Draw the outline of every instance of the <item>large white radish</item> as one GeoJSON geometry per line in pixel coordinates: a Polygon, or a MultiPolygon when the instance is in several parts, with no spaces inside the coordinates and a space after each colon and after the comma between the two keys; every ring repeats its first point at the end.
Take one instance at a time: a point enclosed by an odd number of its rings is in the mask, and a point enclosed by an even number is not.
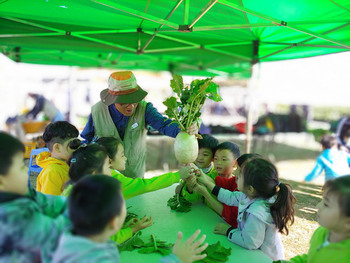
{"type": "Polygon", "coordinates": [[[181,131],[176,137],[174,145],[175,156],[178,161],[185,164],[191,163],[195,161],[198,155],[198,142],[195,136],[196,135],[189,135],[188,133],[181,131]]]}

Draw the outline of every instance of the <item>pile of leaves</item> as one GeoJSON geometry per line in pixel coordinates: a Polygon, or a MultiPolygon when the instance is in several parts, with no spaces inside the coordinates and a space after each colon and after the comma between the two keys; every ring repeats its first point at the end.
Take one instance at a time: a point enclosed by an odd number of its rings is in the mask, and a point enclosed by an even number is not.
{"type": "Polygon", "coordinates": [[[209,245],[203,253],[207,254],[207,257],[199,261],[195,261],[197,262],[204,263],[226,262],[227,262],[231,253],[231,248],[228,249],[222,246],[221,245],[219,241],[217,243],[210,245],[209,245]]]}
{"type": "Polygon", "coordinates": [[[118,246],[120,252],[125,251],[132,251],[135,249],[139,249],[138,253],[144,254],[159,253],[165,256],[171,254],[173,245],[172,243],[167,243],[166,241],[162,241],[156,238],[153,234],[149,237],[147,242],[146,242],[142,239],[140,237],[142,233],[143,232],[139,231],[131,238],[122,244],[118,246]]]}
{"type": "Polygon", "coordinates": [[[168,205],[171,209],[172,210],[179,212],[187,212],[191,211],[191,209],[192,203],[188,201],[181,195],[182,189],[178,192],[180,193],[177,193],[167,201],[167,207],[168,205]]]}
{"type": "Polygon", "coordinates": [[[201,110],[203,106],[206,99],[207,98],[211,99],[216,102],[221,101],[222,99],[218,92],[218,85],[212,81],[213,77],[205,79],[200,80],[196,79],[192,81],[189,87],[184,85],[182,77],[178,75],[174,75],[170,85],[173,91],[176,93],[177,97],[173,96],[165,100],[163,103],[167,108],[165,114],[171,119],[180,126],[181,130],[186,131],[187,128],[192,125],[193,122],[197,122],[198,127],[199,123],[198,121],[201,114],[201,110]]]}

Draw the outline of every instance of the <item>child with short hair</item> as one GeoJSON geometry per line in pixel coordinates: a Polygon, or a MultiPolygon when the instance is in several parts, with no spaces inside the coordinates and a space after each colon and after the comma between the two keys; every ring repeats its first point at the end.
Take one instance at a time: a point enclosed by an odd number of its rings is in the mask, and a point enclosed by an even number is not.
{"type": "Polygon", "coordinates": [[[67,163],[73,151],[80,146],[80,140],[77,139],[79,132],[73,125],[65,121],[57,121],[59,122],[50,123],[46,128],[43,135],[43,138],[50,152],[41,152],[36,158],[37,165],[43,168],[37,178],[37,191],[47,194],[55,195],[59,195],[62,193],[65,182],[69,179],[68,174],[69,167],[67,163]]]}
{"type": "Polygon", "coordinates": [[[316,164],[314,168],[305,178],[305,182],[309,182],[315,179],[321,174],[324,169],[325,172],[325,181],[343,175],[350,174],[350,170],[349,166],[350,162],[350,155],[344,151],[338,150],[337,145],[338,147],[338,142],[336,137],[332,135],[324,135],[321,140],[321,144],[323,149],[323,151],[317,159],[316,164]]]}
{"type": "Polygon", "coordinates": [[[206,197],[209,193],[205,186],[207,186],[211,193],[217,196],[219,201],[232,206],[238,206],[238,228],[236,229],[225,223],[220,223],[214,228],[214,233],[219,234],[226,235],[231,242],[248,249],[260,249],[272,259],[277,260],[284,258],[283,247],[278,232],[288,234],[288,222],[294,223],[294,205],[296,200],[289,185],[279,181],[277,170],[273,164],[268,161],[261,158],[254,158],[246,161],[244,165],[241,173],[237,175],[237,187],[241,192],[234,192],[218,187],[206,177],[201,175],[199,179],[204,185],[197,184],[196,189],[206,197]]]}
{"type": "MultiPolygon", "coordinates": [[[[89,174],[104,174],[109,175],[111,174],[109,158],[104,148],[97,144],[91,144],[80,148],[73,153],[69,161],[70,165],[69,173],[70,181],[67,181],[66,188],[62,194],[67,197],[70,196],[72,190],[74,185],[80,180],[89,174]]],[[[124,228],[120,229],[117,234],[111,236],[111,240],[112,240],[120,244],[131,238],[133,234],[145,228],[150,227],[153,223],[152,216],[148,219],[146,216],[140,220],[132,219],[126,223],[124,228]]]]}
{"type": "Polygon", "coordinates": [[[147,179],[141,178],[130,178],[125,176],[120,172],[125,170],[127,158],[124,155],[124,149],[123,145],[121,141],[113,137],[101,137],[96,142],[100,145],[104,147],[108,155],[109,159],[110,167],[112,171],[112,177],[118,179],[122,184],[122,190],[124,198],[128,199],[141,194],[154,191],[168,187],[175,183],[179,182],[181,176],[183,176],[191,168],[183,168],[178,172],[171,172],[158,176],[147,179]]]}
{"type": "Polygon", "coordinates": [[[317,216],[317,220],[320,225],[320,227],[316,229],[311,238],[309,250],[307,254],[299,255],[291,259],[287,262],[303,263],[310,262],[324,263],[328,262],[345,263],[350,262],[350,176],[349,175],[329,180],[325,184],[323,188],[323,198],[320,203],[316,206],[318,209],[317,216]]]}
{"type": "Polygon", "coordinates": [[[50,262],[52,252],[56,247],[59,236],[64,228],[70,224],[66,208],[66,201],[64,197],[45,195],[28,187],[28,170],[24,162],[24,145],[17,139],[6,133],[0,132],[0,238],[0,262],[50,262]]]}
{"type": "MultiPolygon", "coordinates": [[[[73,189],[69,199],[69,212],[73,227],[72,231],[63,234],[60,240],[58,248],[53,257],[53,262],[58,263],[83,262],[87,261],[92,262],[120,262],[118,249],[113,242],[109,241],[109,236],[114,235],[122,226],[126,216],[126,209],[124,199],[122,195],[120,182],[106,175],[87,175],[76,184],[73,189]]],[[[193,241],[199,233],[198,230],[185,245],[181,245],[182,234],[179,233],[177,242],[175,243],[173,251],[174,254],[169,257],[167,262],[190,262],[202,259],[207,255],[200,255],[200,253],[206,249],[207,243],[201,246],[206,236],[202,236],[197,242],[193,241]]]]}

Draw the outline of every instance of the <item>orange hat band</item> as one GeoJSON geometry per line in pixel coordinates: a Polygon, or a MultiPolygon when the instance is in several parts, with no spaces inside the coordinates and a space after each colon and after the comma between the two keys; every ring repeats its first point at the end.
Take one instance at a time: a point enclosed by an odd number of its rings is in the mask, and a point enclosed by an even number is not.
{"type": "Polygon", "coordinates": [[[123,95],[131,94],[132,93],[137,91],[138,89],[138,87],[137,87],[133,89],[124,90],[120,91],[113,91],[109,89],[108,90],[109,93],[114,96],[123,95]]]}

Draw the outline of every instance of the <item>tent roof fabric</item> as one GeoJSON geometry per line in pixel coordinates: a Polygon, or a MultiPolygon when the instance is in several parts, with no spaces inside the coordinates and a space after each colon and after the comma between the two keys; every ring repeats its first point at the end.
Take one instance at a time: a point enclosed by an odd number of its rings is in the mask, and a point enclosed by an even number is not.
{"type": "Polygon", "coordinates": [[[228,75],[239,78],[250,78],[252,63],[308,57],[346,51],[350,51],[350,0],[344,0],[225,0],[92,0],[31,0],[0,0],[0,41],[1,51],[14,61],[43,64],[74,65],[85,67],[100,67],[126,69],[169,70],[174,73],[192,75],[228,75]]]}

